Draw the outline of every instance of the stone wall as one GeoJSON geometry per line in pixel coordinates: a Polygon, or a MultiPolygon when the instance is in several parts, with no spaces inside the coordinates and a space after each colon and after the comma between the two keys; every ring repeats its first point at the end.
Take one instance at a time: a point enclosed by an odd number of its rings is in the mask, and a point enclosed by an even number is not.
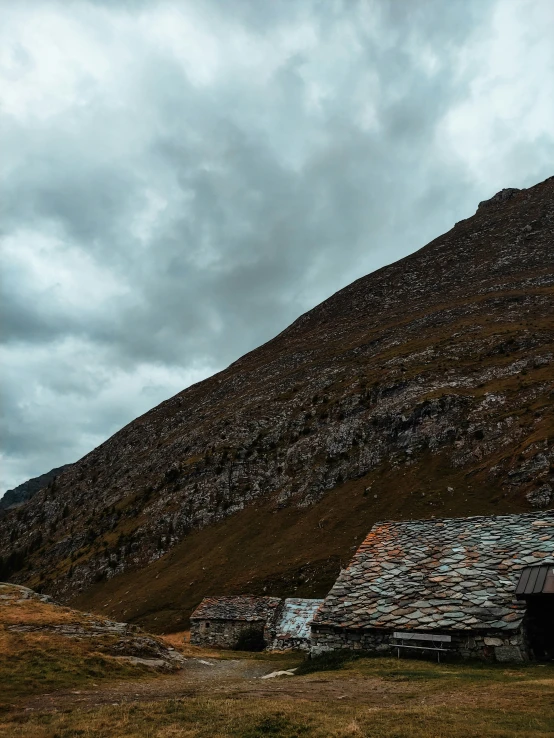
{"type": "Polygon", "coordinates": [[[505,632],[472,633],[465,635],[453,635],[453,641],[452,645],[463,658],[472,658],[502,662],[520,662],[529,660],[531,655],[522,629],[509,634],[505,632]]]}
{"type": "Polygon", "coordinates": [[[311,647],[311,639],[286,637],[280,638],[278,637],[273,640],[269,650],[276,651],[297,650],[310,651],[311,647]]]}
{"type": "MultiPolygon", "coordinates": [[[[452,639],[450,647],[454,653],[462,657],[503,662],[520,662],[528,660],[531,656],[524,633],[521,629],[510,634],[493,632],[478,632],[444,631],[444,635],[450,635],[452,639]]],[[[377,654],[398,654],[391,641],[393,631],[372,629],[358,631],[322,626],[312,626],[310,654],[317,655],[329,651],[343,649],[361,650],[377,654]]],[[[409,653],[409,648],[399,652],[409,653]]]]}
{"type": "Polygon", "coordinates": [[[352,630],[312,625],[311,634],[311,644],[310,653],[315,656],[328,651],[343,649],[361,650],[373,653],[387,653],[391,651],[390,639],[391,633],[384,630],[352,630]]]}
{"type": "Polygon", "coordinates": [[[190,640],[191,644],[204,647],[223,648],[234,648],[241,634],[248,630],[255,630],[263,634],[267,643],[267,635],[265,632],[265,623],[262,621],[257,621],[209,620],[193,620],[191,623],[190,640]]]}

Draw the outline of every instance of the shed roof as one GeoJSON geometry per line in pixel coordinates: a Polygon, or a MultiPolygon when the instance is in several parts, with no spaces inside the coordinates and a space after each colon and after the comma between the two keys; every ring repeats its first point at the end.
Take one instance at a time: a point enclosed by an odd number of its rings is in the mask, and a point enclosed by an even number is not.
{"type": "Polygon", "coordinates": [[[554,594],[554,566],[550,565],[544,565],[540,566],[528,567],[522,570],[516,590],[516,596],[522,597],[539,594],[554,594]]]}
{"type": "Polygon", "coordinates": [[[276,597],[256,596],[244,595],[246,596],[214,597],[205,597],[191,616],[191,620],[209,620],[207,619],[254,621],[265,621],[275,610],[282,600],[276,597]]]}
{"type": "Polygon", "coordinates": [[[386,628],[427,630],[446,629],[462,630],[495,629],[509,630],[519,627],[525,610],[525,603],[516,599],[515,590],[522,569],[534,565],[554,563],[554,511],[529,514],[377,523],[356,553],[349,567],[341,573],[314,619],[314,623],[353,628],[386,628]]]}

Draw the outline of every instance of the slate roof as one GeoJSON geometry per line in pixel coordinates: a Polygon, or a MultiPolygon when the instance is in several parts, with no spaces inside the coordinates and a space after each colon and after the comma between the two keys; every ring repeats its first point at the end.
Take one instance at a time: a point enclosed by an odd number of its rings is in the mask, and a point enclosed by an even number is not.
{"type": "Polygon", "coordinates": [[[229,620],[254,621],[265,621],[270,617],[281,602],[281,598],[260,596],[247,596],[215,597],[205,597],[191,616],[191,620],[229,620]]]}
{"type": "Polygon", "coordinates": [[[323,603],[323,599],[286,598],[276,626],[276,639],[284,640],[287,639],[309,639],[310,635],[310,624],[317,610],[323,603]]]}
{"type": "Polygon", "coordinates": [[[446,629],[463,631],[483,629],[516,629],[520,625],[525,609],[525,602],[516,600],[515,593],[521,570],[528,566],[554,563],[554,511],[529,514],[377,523],[356,553],[349,567],[341,573],[314,619],[314,624],[325,624],[350,628],[384,628],[428,630],[446,629]]]}

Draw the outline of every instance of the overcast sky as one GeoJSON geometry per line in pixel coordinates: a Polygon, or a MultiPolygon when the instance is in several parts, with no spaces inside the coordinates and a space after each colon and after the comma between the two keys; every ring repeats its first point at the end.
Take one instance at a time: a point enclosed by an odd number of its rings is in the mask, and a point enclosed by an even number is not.
{"type": "Polygon", "coordinates": [[[28,1],[1,0],[0,34],[2,307],[2,451],[0,492],[56,466],[75,461],[136,416],[194,382],[207,377],[282,330],[299,315],[356,278],[412,252],[475,211],[478,202],[506,186],[527,187],[554,173],[554,0],[180,0],[28,1]]]}

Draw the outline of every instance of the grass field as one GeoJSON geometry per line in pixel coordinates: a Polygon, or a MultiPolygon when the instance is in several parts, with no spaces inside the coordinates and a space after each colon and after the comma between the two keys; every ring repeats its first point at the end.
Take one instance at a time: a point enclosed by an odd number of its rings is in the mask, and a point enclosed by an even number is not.
{"type": "MultiPolygon", "coordinates": [[[[137,682],[119,682],[119,688],[106,692],[106,687],[91,694],[86,706],[81,706],[69,695],[62,694],[49,705],[36,700],[26,709],[24,700],[0,722],[0,736],[8,738],[154,738],[261,738],[267,736],[329,738],[364,736],[368,738],[545,738],[554,735],[554,665],[531,665],[512,667],[476,664],[438,664],[420,661],[371,658],[348,663],[338,670],[314,672],[300,676],[271,679],[218,677],[198,681],[184,670],[180,677],[158,677],[153,688],[137,694],[137,682]],[[106,697],[115,703],[106,704],[106,697]]],[[[266,672],[281,665],[299,657],[284,655],[268,660],[266,672]]]]}

